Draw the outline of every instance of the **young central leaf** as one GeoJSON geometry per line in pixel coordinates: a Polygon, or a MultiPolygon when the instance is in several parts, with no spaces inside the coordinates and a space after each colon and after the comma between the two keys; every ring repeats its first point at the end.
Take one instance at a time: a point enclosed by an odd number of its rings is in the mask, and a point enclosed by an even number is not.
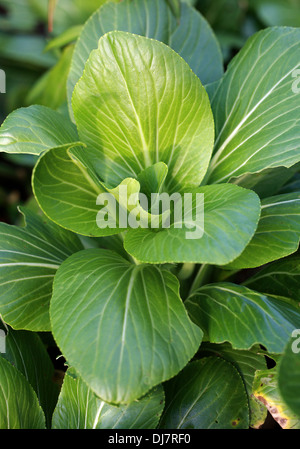
{"type": "Polygon", "coordinates": [[[166,187],[170,192],[199,185],[206,172],[210,158],[214,139],[214,124],[208,96],[200,81],[183,59],[169,47],[155,40],[123,32],[111,32],[99,39],[99,47],[92,52],[86,64],[84,74],[75,87],[72,100],[73,109],[80,138],[87,146],[87,154],[98,175],[107,184],[116,185],[128,177],[137,178],[140,172],[158,162],[164,162],[168,167],[166,187]]]}
{"type": "Polygon", "coordinates": [[[178,293],[179,285],[177,279],[170,273],[154,266],[140,265],[132,265],[120,256],[107,250],[91,249],[79,252],[75,257],[70,257],[59,270],[55,279],[50,311],[53,333],[56,340],[66,358],[92,390],[104,401],[115,404],[128,403],[141,397],[154,386],[170,378],[179,372],[193,356],[198,348],[202,338],[202,331],[190,321],[178,293]]]}

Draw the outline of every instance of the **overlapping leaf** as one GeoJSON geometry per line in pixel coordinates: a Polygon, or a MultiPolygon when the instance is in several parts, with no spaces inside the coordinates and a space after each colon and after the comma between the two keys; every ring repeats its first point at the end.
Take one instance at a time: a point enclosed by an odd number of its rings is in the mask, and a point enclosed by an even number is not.
{"type": "Polygon", "coordinates": [[[6,322],[16,329],[25,329],[35,331],[44,331],[51,330],[49,315],[49,303],[51,296],[54,276],[62,261],[75,252],[81,250],[82,246],[77,236],[66,231],[51,222],[47,222],[27,209],[23,209],[27,224],[26,228],[0,223],[0,313],[6,322]]]}
{"type": "Polygon", "coordinates": [[[193,195],[192,210],[193,221],[186,223],[183,210],[181,221],[173,221],[167,228],[156,231],[149,229],[137,229],[129,230],[125,238],[125,249],[140,261],[152,263],[183,262],[191,262],[215,264],[224,264],[238,256],[249,242],[255,231],[260,214],[260,204],[258,196],[254,192],[229,184],[214,186],[206,186],[190,191],[193,195]],[[197,194],[204,194],[204,212],[196,221],[197,199],[197,194]]]}
{"type": "Polygon", "coordinates": [[[177,279],[170,273],[154,266],[140,265],[133,265],[111,251],[98,249],[90,249],[74,254],[61,266],[56,275],[50,309],[53,334],[68,362],[99,397],[109,403],[128,403],[141,397],[154,386],[178,373],[196,352],[201,341],[202,331],[190,321],[179,295],[179,285],[177,279]]]}
{"type": "Polygon", "coordinates": [[[172,429],[239,429],[248,428],[249,424],[249,414],[248,403],[245,388],[242,380],[237,370],[231,363],[216,357],[208,357],[191,363],[177,376],[166,384],[166,406],[160,426],[161,428],[172,429]]]}
{"type": "Polygon", "coordinates": [[[253,276],[243,283],[243,285],[267,294],[278,295],[291,298],[298,302],[300,294],[300,261],[299,257],[294,257],[275,262],[264,267],[253,276]]]}
{"type": "Polygon", "coordinates": [[[299,389],[300,367],[300,329],[293,329],[292,335],[279,362],[278,373],[278,388],[281,396],[288,407],[298,418],[298,428],[300,428],[300,406],[299,389]]]}
{"type": "MultiPolygon", "coordinates": [[[[283,429],[300,429],[300,421],[299,417],[287,404],[282,396],[278,387],[278,367],[276,366],[275,368],[267,370],[257,371],[253,385],[254,396],[265,405],[272,416],[283,429]]],[[[298,389],[295,397],[294,395],[294,402],[298,395],[298,389]]],[[[291,372],[295,372],[294,367],[291,372]]]]}
{"type": "Polygon", "coordinates": [[[286,184],[293,181],[293,177],[296,175],[299,170],[299,164],[296,164],[290,168],[280,167],[269,169],[264,170],[260,172],[252,174],[246,174],[231,181],[233,183],[241,186],[255,191],[259,195],[261,199],[268,198],[275,195],[283,193],[288,193],[295,192],[300,190],[300,188],[295,188],[289,192],[281,191],[286,189],[286,184]]]}
{"type": "Polygon", "coordinates": [[[39,336],[35,332],[21,331],[15,331],[9,327],[5,340],[5,352],[0,355],[6,359],[24,375],[34,390],[38,398],[40,404],[45,414],[48,429],[51,427],[51,417],[56,404],[59,392],[59,386],[53,382],[54,368],[50,358],[39,336]]]}
{"type": "Polygon", "coordinates": [[[214,355],[223,358],[234,365],[243,379],[248,397],[250,417],[250,427],[259,428],[264,423],[267,416],[267,409],[263,404],[254,397],[252,387],[256,370],[266,370],[267,368],[265,357],[261,354],[261,350],[259,346],[255,346],[249,350],[233,350],[229,343],[220,344],[204,343],[201,345],[200,352],[200,356],[207,355],[209,356],[214,355]]]}
{"type": "Polygon", "coordinates": [[[53,415],[52,426],[53,429],[151,429],[156,427],[164,406],[164,394],[162,386],[157,387],[151,392],[143,398],[128,405],[113,406],[101,401],[87,385],[78,377],[74,377],[68,373],[65,376],[60,396],[55,410],[53,415]]]}
{"type": "Polygon", "coordinates": [[[65,228],[81,234],[94,236],[101,235],[113,234],[120,231],[117,229],[99,229],[96,222],[97,214],[101,208],[97,204],[97,198],[99,194],[104,191],[99,182],[87,168],[71,157],[68,148],[53,148],[44,154],[39,160],[34,169],[33,184],[33,190],[36,198],[41,208],[48,217],[61,226],[65,228]]]}
{"type": "Polygon", "coordinates": [[[54,148],[45,153],[39,160],[34,169],[33,184],[33,190],[38,203],[46,215],[52,220],[65,228],[87,236],[106,236],[116,234],[126,230],[130,226],[131,218],[138,226],[149,225],[155,221],[158,227],[163,218],[170,215],[170,211],[166,210],[163,214],[152,214],[140,205],[139,196],[141,188],[149,195],[149,188],[154,194],[156,188],[159,191],[167,173],[167,167],[162,163],[158,163],[141,172],[137,180],[133,178],[126,178],[115,188],[108,187],[99,179],[86,157],[86,149],[79,147],[74,148],[54,148]]]}
{"type": "Polygon", "coordinates": [[[216,283],[200,288],[186,300],[185,304],[192,319],[204,332],[204,339],[214,343],[230,342],[234,349],[250,349],[253,345],[258,343],[264,345],[270,353],[282,353],[293,329],[300,328],[300,308],[290,300],[274,296],[270,297],[242,286],[229,283],[216,283]]]}

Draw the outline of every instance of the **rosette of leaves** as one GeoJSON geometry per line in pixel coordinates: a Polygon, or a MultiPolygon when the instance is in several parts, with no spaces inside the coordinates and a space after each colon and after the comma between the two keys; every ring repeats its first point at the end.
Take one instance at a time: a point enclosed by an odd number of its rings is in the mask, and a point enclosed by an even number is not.
{"type": "MultiPolygon", "coordinates": [[[[261,410],[250,401],[255,370],[264,368],[256,350],[252,368],[243,369],[248,351],[251,359],[251,348],[261,345],[271,354],[282,354],[294,328],[300,327],[300,316],[298,304],[284,295],[255,290],[229,282],[206,283],[207,266],[237,270],[261,265],[296,252],[299,241],[299,192],[271,196],[261,200],[256,191],[243,187],[244,178],[282,167],[288,168],[300,161],[299,99],[293,90],[294,72],[299,66],[299,30],[291,28],[270,28],[253,36],[233,60],[222,78],[206,88],[181,54],[159,40],[124,31],[110,31],[99,38],[98,46],[82,57],[82,67],[72,93],[70,120],[47,107],[35,106],[15,111],[5,120],[0,133],[1,151],[40,155],[33,174],[33,191],[44,218],[28,216],[26,229],[2,225],[0,272],[1,280],[0,312],[7,323],[16,329],[40,331],[50,330],[68,363],[76,373],[77,390],[86,387],[93,397],[94,426],[105,404],[124,406],[148,395],[154,387],[166,382],[166,407],[161,420],[161,427],[248,427],[262,422],[261,410]],[[191,230],[191,223],[178,223],[171,220],[169,227],[122,227],[116,216],[116,227],[98,227],[99,193],[109,193],[139,225],[152,214],[140,205],[130,208],[119,193],[122,185],[134,194],[169,193],[200,193],[204,195],[204,230],[200,239],[186,239],[186,232],[191,230]],[[180,276],[176,276],[176,263],[201,267],[187,300],[182,302],[180,276]],[[203,340],[219,346],[228,341],[233,350],[203,358],[188,364],[198,351],[203,340]],[[215,401],[214,384],[218,384],[220,401],[215,401]],[[204,416],[199,412],[203,407],[211,411],[204,416]],[[225,406],[230,396],[231,407],[225,406]]],[[[69,376],[55,415],[55,423],[60,422],[64,403],[75,383],[69,376]]],[[[99,9],[122,7],[108,4],[99,9]]],[[[73,65],[79,55],[74,49],[73,65]]],[[[81,40],[89,34],[85,28],[81,40]]]]}

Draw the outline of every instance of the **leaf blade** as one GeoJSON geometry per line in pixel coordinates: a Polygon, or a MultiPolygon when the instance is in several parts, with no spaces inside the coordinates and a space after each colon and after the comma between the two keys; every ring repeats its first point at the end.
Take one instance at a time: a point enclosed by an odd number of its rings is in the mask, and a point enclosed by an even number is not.
{"type": "Polygon", "coordinates": [[[180,262],[203,263],[223,265],[226,261],[235,259],[249,242],[256,229],[260,213],[260,201],[254,192],[229,184],[214,186],[205,186],[189,191],[193,196],[193,216],[195,216],[197,198],[197,194],[204,195],[204,211],[199,219],[195,220],[192,228],[185,225],[184,212],[182,214],[182,221],[177,223],[171,223],[169,227],[156,232],[152,229],[139,229],[129,230],[125,237],[124,245],[126,250],[140,261],[150,263],[169,263],[180,262]],[[203,236],[197,237],[197,233],[198,228],[203,229],[203,236]],[[187,232],[194,233],[194,235],[187,237],[187,232]]]}
{"type": "Polygon", "coordinates": [[[164,394],[162,386],[156,388],[145,397],[128,405],[116,407],[109,404],[105,403],[98,398],[79,377],[74,378],[67,372],[65,376],[61,392],[53,417],[52,424],[52,428],[57,429],[148,429],[155,428],[157,425],[164,406],[164,394]]]}
{"type": "Polygon", "coordinates": [[[186,300],[185,304],[193,321],[204,331],[206,340],[216,343],[230,342],[234,349],[249,349],[256,344],[262,344],[267,348],[269,353],[282,353],[286,343],[290,337],[292,330],[300,324],[300,317],[299,308],[290,301],[277,297],[269,297],[242,286],[228,283],[217,283],[201,287],[186,300]]]}
{"type": "Polygon", "coordinates": [[[206,171],[211,153],[214,132],[212,115],[207,94],[199,80],[186,63],[171,49],[160,42],[143,37],[122,32],[111,32],[100,38],[98,50],[93,50],[85,67],[84,74],[75,87],[72,99],[73,109],[80,137],[87,146],[88,157],[97,174],[108,185],[117,185],[126,177],[136,178],[141,171],[158,162],[165,162],[168,167],[168,175],[166,181],[166,189],[171,192],[180,190],[188,186],[198,186],[206,171]],[[108,61],[104,67],[102,60],[108,61]]]}
{"type": "Polygon", "coordinates": [[[275,27],[256,33],[247,43],[240,53],[231,63],[217,90],[212,105],[216,122],[216,135],[215,154],[211,162],[209,182],[218,183],[249,173],[255,173],[265,169],[281,166],[290,167],[299,161],[299,128],[295,115],[299,106],[297,93],[293,91],[294,75],[296,69],[300,66],[297,49],[299,45],[299,30],[291,28],[285,28],[275,27]]]}
{"type": "Polygon", "coordinates": [[[25,329],[35,331],[47,331],[51,329],[49,317],[49,306],[52,290],[52,285],[55,273],[63,260],[73,253],[82,249],[82,245],[76,236],[61,229],[51,222],[45,223],[41,217],[24,208],[24,213],[27,224],[26,228],[0,223],[0,281],[1,285],[0,298],[0,311],[5,321],[15,329],[25,329]]]}
{"type": "Polygon", "coordinates": [[[202,336],[201,330],[190,321],[178,293],[178,280],[170,273],[152,266],[132,265],[119,256],[107,250],[93,249],[83,251],[70,258],[62,266],[55,279],[50,311],[53,331],[55,338],[69,362],[97,395],[108,403],[128,403],[140,397],[156,385],[178,372],[193,355],[199,346],[202,336]],[[76,349],[72,343],[80,335],[76,349]],[[64,315],[64,331],[60,325],[64,315]],[[87,293],[89,298],[88,307],[85,300],[87,293]],[[79,350],[79,346],[84,347],[83,351],[79,350]]]}
{"type": "Polygon", "coordinates": [[[8,116],[0,128],[0,151],[8,153],[23,153],[37,155],[50,148],[67,145],[78,140],[76,129],[72,123],[65,119],[63,115],[45,106],[39,105],[34,105],[27,108],[17,109],[8,116]]]}
{"type": "Polygon", "coordinates": [[[257,229],[251,241],[240,256],[226,267],[230,269],[251,268],[257,267],[292,254],[298,249],[299,245],[300,223],[300,195],[298,191],[294,193],[279,195],[269,198],[263,200],[261,208],[262,213],[258,225],[257,229]]]}
{"type": "Polygon", "coordinates": [[[37,397],[29,383],[21,373],[2,357],[0,357],[0,377],[1,381],[0,398],[0,429],[45,429],[45,418],[41,408],[38,403],[37,397]]]}
{"type": "Polygon", "coordinates": [[[166,389],[166,408],[161,421],[160,428],[205,429],[219,429],[248,428],[249,422],[249,413],[245,389],[241,378],[236,369],[230,363],[216,357],[208,357],[192,362],[175,378],[168,383],[166,389]],[[216,393],[218,397],[218,401],[216,401],[216,393]]]}
{"type": "Polygon", "coordinates": [[[5,340],[5,346],[6,352],[0,355],[10,362],[16,368],[21,372],[28,381],[34,390],[37,396],[46,418],[47,428],[51,428],[51,422],[52,414],[56,404],[59,393],[59,386],[53,382],[54,368],[46,349],[37,333],[26,331],[15,331],[9,327],[5,340]]]}
{"type": "Polygon", "coordinates": [[[194,9],[185,4],[181,4],[181,16],[178,23],[164,0],[156,0],[149,2],[145,0],[124,1],[115,5],[111,3],[103,6],[88,20],[77,42],[67,85],[69,104],[71,107],[71,97],[75,86],[82,75],[85,64],[91,51],[97,47],[99,38],[103,35],[114,30],[125,31],[158,40],[167,44],[184,58],[204,84],[215,81],[221,77],[223,73],[222,55],[217,41],[209,25],[203,17],[194,9]]]}

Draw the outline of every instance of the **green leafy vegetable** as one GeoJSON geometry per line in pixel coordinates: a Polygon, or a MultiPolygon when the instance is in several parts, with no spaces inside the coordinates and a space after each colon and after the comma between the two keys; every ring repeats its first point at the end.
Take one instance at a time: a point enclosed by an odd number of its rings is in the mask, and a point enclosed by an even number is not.
{"type": "Polygon", "coordinates": [[[214,154],[210,167],[209,183],[219,183],[244,174],[258,172],[264,169],[282,166],[289,167],[299,161],[299,128],[294,119],[299,108],[299,98],[293,86],[295,82],[294,73],[300,66],[298,49],[299,48],[300,29],[278,27],[264,30],[251,37],[238,55],[233,59],[220,83],[212,100],[212,107],[214,114],[216,126],[216,138],[214,154]]]}
{"type": "Polygon", "coordinates": [[[0,357],[0,375],[1,379],[0,400],[0,429],[41,429],[45,428],[45,418],[42,410],[38,403],[38,400],[36,395],[29,383],[23,375],[7,361],[4,358],[0,357]]]}
{"type": "Polygon", "coordinates": [[[52,420],[52,428],[57,429],[149,429],[156,428],[164,406],[164,392],[161,386],[156,388],[140,400],[127,405],[115,407],[100,400],[86,385],[78,376],[74,378],[73,373],[69,374],[69,369],[65,376],[62,389],[52,420]]]}
{"type": "Polygon", "coordinates": [[[185,304],[193,321],[204,331],[204,340],[208,340],[214,343],[230,342],[234,349],[249,349],[257,343],[264,345],[270,353],[282,353],[285,346],[294,328],[300,327],[299,306],[295,305],[290,301],[280,297],[270,297],[244,287],[228,283],[214,283],[200,288],[188,298],[185,304]]]}
{"type": "Polygon", "coordinates": [[[160,426],[161,428],[176,429],[201,429],[248,428],[249,422],[249,413],[246,394],[243,382],[238,372],[234,366],[224,360],[213,357],[209,357],[190,363],[175,380],[171,380],[166,387],[166,408],[163,415],[160,426]],[[217,406],[215,406],[216,395],[218,398],[217,406]]]}
{"type": "Polygon", "coordinates": [[[50,358],[39,336],[35,332],[21,331],[15,331],[10,328],[7,330],[6,343],[6,352],[0,355],[7,360],[22,373],[34,390],[37,396],[46,418],[47,427],[51,428],[51,418],[58,398],[59,390],[59,385],[53,382],[54,372],[54,368],[50,358]]]}
{"type": "Polygon", "coordinates": [[[33,213],[27,209],[21,209],[25,216],[27,226],[23,228],[0,223],[0,282],[1,286],[0,297],[0,306],[1,314],[7,323],[16,329],[25,329],[35,331],[47,331],[51,330],[49,315],[49,304],[52,293],[52,287],[54,276],[60,264],[74,252],[81,250],[82,246],[78,237],[33,213]]]}
{"type": "Polygon", "coordinates": [[[38,155],[47,149],[60,146],[61,147],[65,146],[78,140],[76,129],[74,125],[65,120],[61,114],[45,106],[36,105],[14,111],[5,121],[0,128],[0,150],[7,153],[22,153],[38,155]]]}
{"type": "Polygon", "coordinates": [[[222,55],[217,41],[210,27],[204,18],[194,9],[184,3],[181,4],[180,20],[176,19],[165,0],[124,0],[119,4],[109,2],[98,10],[86,23],[82,32],[77,42],[68,81],[68,97],[70,102],[75,85],[82,75],[85,64],[92,50],[97,48],[99,39],[103,35],[113,30],[125,31],[155,39],[167,44],[183,57],[203,83],[213,82],[221,77],[223,73],[222,55]]]}
{"type": "Polygon", "coordinates": [[[276,367],[270,370],[257,371],[253,386],[254,394],[257,399],[265,405],[270,413],[283,429],[300,429],[300,422],[299,418],[289,407],[281,395],[278,386],[278,369],[276,367]]]}
{"type": "Polygon", "coordinates": [[[179,296],[179,287],[177,279],[169,271],[161,270],[154,266],[133,265],[114,253],[106,250],[90,249],[75,254],[66,261],[58,271],[54,284],[54,289],[50,310],[53,335],[70,363],[100,398],[110,403],[128,403],[141,397],[156,385],[178,373],[193,356],[199,347],[202,337],[202,331],[189,320],[187,313],[179,296]]]}
{"type": "MultiPolygon", "coordinates": [[[[173,0],[81,0],[58,2],[49,21],[54,31],[45,40],[44,29],[48,19],[48,1],[31,0],[18,11],[19,0],[0,2],[0,23],[10,33],[0,34],[0,53],[5,65],[0,72],[0,91],[6,91],[3,122],[0,129],[0,204],[0,333],[0,428],[111,429],[230,429],[262,428],[269,415],[283,428],[299,428],[299,367],[300,313],[299,309],[300,155],[299,99],[300,89],[300,28],[281,27],[261,28],[272,0],[200,2],[173,0]],[[26,68],[24,78],[13,80],[19,67],[26,68]],[[219,40],[228,66],[224,75],[219,40]],[[13,209],[20,202],[21,220],[13,209]],[[10,178],[17,170],[17,184],[10,178]],[[32,173],[32,198],[29,179],[32,173]],[[20,24],[20,34],[13,32],[20,24]]],[[[297,1],[278,2],[268,17],[271,24],[280,13],[284,24],[292,24],[297,1]]]]}

